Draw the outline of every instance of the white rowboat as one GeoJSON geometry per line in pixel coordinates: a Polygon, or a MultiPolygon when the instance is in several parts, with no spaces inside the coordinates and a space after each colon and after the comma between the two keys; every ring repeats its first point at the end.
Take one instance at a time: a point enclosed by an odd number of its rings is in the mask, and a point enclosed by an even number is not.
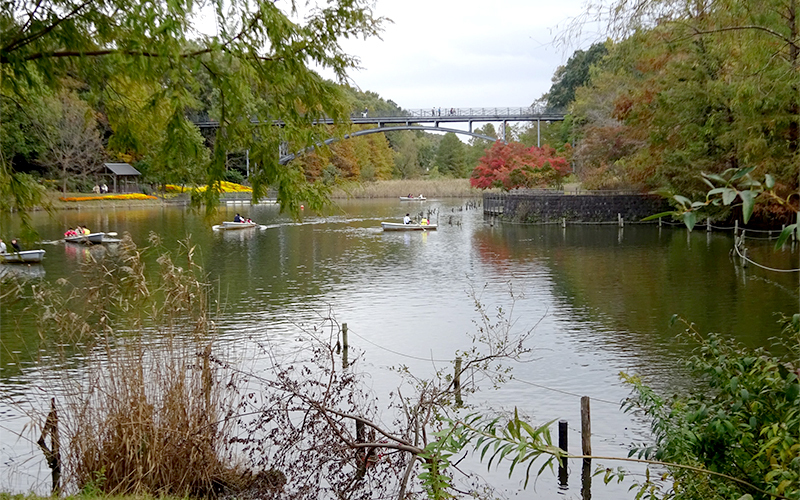
{"type": "Polygon", "coordinates": [[[40,263],[46,251],[42,249],[37,250],[31,250],[0,254],[0,258],[6,263],[40,263]]]}
{"type": "Polygon", "coordinates": [[[254,222],[242,222],[224,221],[220,227],[220,229],[230,230],[251,228],[257,226],[258,224],[254,222]]]}
{"type": "Polygon", "coordinates": [[[105,236],[105,233],[101,232],[99,233],[92,233],[84,235],[80,235],[64,237],[64,241],[73,243],[94,244],[101,244],[105,236]]]}
{"type": "Polygon", "coordinates": [[[413,223],[414,224],[409,224],[386,222],[381,222],[381,225],[384,231],[423,231],[434,230],[438,229],[436,224],[432,224],[424,225],[413,223]]]}
{"type": "Polygon", "coordinates": [[[401,201],[424,201],[427,199],[426,198],[422,196],[416,197],[402,197],[401,195],[400,200],[401,201]]]}

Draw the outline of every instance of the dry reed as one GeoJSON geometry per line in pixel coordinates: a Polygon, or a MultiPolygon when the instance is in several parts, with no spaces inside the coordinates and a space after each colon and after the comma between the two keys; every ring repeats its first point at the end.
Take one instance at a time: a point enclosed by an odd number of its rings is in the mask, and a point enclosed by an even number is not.
{"type": "Polygon", "coordinates": [[[179,266],[166,254],[156,259],[160,267],[157,279],[149,279],[145,272],[145,257],[126,234],[116,255],[88,263],[82,276],[84,285],[74,287],[62,280],[65,291],[35,288],[36,310],[40,311],[41,340],[51,354],[60,353],[63,377],[51,383],[50,394],[58,400],[59,419],[66,446],[62,446],[65,491],[111,494],[163,495],[207,497],[236,482],[242,474],[227,456],[228,426],[219,423],[232,402],[219,378],[225,375],[212,359],[214,325],[210,318],[208,288],[194,263],[192,247],[185,243],[182,254],[183,266],[179,266]],[[66,369],[80,359],[81,367],[66,369]]]}
{"type": "Polygon", "coordinates": [[[332,198],[395,198],[412,194],[417,197],[421,194],[428,198],[465,197],[481,197],[483,191],[471,187],[468,179],[439,178],[431,180],[415,179],[389,180],[366,183],[357,183],[349,184],[336,188],[331,195],[332,198]]]}

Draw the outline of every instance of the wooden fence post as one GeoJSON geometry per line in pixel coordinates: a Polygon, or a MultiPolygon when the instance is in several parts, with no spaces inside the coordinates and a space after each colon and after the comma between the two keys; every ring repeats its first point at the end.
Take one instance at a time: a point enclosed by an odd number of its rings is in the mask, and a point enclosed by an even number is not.
{"type": "Polygon", "coordinates": [[[588,456],[592,454],[591,437],[591,427],[590,404],[590,398],[584,395],[581,399],[581,425],[582,447],[582,455],[588,456]]]}
{"type": "Polygon", "coordinates": [[[348,349],[349,345],[348,334],[348,330],[347,323],[342,323],[342,339],[343,345],[342,356],[342,360],[343,368],[348,368],[348,349]]]}
{"type": "Polygon", "coordinates": [[[52,492],[54,496],[59,496],[61,491],[60,484],[61,467],[60,454],[60,443],[58,429],[58,419],[55,401],[55,398],[51,398],[51,410],[47,417],[40,437],[37,443],[44,454],[47,462],[52,472],[52,492]],[[49,449],[46,444],[46,439],[49,434],[51,441],[51,445],[49,449]]]}
{"type": "Polygon", "coordinates": [[[460,378],[462,366],[462,358],[457,356],[455,360],[454,377],[454,382],[453,384],[455,395],[456,404],[459,406],[463,405],[463,402],[461,392],[461,383],[460,378]]]}

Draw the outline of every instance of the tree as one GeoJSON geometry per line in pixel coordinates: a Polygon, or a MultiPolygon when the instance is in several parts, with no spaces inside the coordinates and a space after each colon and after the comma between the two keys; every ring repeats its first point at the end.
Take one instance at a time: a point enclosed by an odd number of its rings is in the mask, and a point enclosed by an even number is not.
{"type": "Polygon", "coordinates": [[[80,99],[74,91],[64,90],[57,96],[47,100],[52,115],[41,117],[47,120],[39,125],[45,147],[40,162],[50,168],[62,182],[62,190],[65,194],[68,189],[68,180],[72,177],[77,177],[83,188],[90,181],[90,177],[101,169],[105,154],[96,120],[93,111],[86,102],[80,99]]]}
{"type": "MultiPolygon", "coordinates": [[[[492,146],[493,142],[479,137],[470,137],[469,142],[469,147],[466,153],[466,163],[468,168],[474,169],[479,163],[480,159],[486,152],[486,150],[492,146]]],[[[474,131],[477,133],[498,139],[498,134],[492,123],[488,123],[474,131]]]]}
{"type": "MultiPolygon", "coordinates": [[[[211,157],[204,178],[210,188],[202,195],[211,210],[219,194],[219,181],[224,178],[226,152],[250,149],[255,172],[250,177],[255,199],[264,196],[269,186],[276,188],[282,209],[298,211],[301,197],[311,207],[325,202],[324,192],[304,184],[302,171],[279,164],[275,152],[283,142],[299,148],[319,143],[323,132],[312,125],[314,120],[326,116],[343,125],[350,114],[339,87],[316,74],[313,67],[329,69],[340,82],[346,78],[346,73],[358,60],[342,51],[340,38],[377,35],[383,19],[374,18],[366,0],[337,0],[306,12],[302,22],[291,19],[298,7],[291,2],[286,13],[274,2],[215,1],[203,12],[204,2],[134,2],[126,0],[75,5],[66,0],[35,2],[18,0],[4,4],[0,17],[0,61],[2,98],[27,103],[20,82],[41,83],[31,90],[34,95],[43,93],[45,88],[60,89],[65,75],[75,75],[92,89],[115,93],[115,79],[121,76],[152,90],[145,100],[155,107],[165,102],[180,103],[186,113],[197,111],[191,97],[204,85],[210,85],[213,102],[207,113],[219,123],[210,154],[202,153],[191,145],[177,147],[187,152],[194,151],[200,156],[184,159],[189,163],[211,157]],[[219,32],[213,35],[199,33],[195,28],[202,13],[212,18],[219,32]],[[283,128],[271,125],[275,119],[283,120],[283,128]]],[[[0,175],[3,184],[17,174],[13,164],[14,152],[3,152],[0,175]]],[[[173,133],[172,137],[192,142],[192,135],[173,133]]],[[[167,120],[165,127],[184,126],[177,120],[167,120]]],[[[28,207],[29,203],[17,197],[17,203],[28,207]]]]}
{"type": "Polygon", "coordinates": [[[506,191],[517,188],[530,188],[551,186],[559,186],[562,178],[569,173],[569,166],[565,158],[557,155],[554,149],[548,145],[541,148],[535,146],[528,148],[520,143],[514,143],[504,144],[498,140],[487,152],[485,156],[481,158],[480,163],[473,171],[470,180],[472,186],[480,189],[495,188],[501,188],[506,191]]]}
{"type": "Polygon", "coordinates": [[[435,161],[439,171],[444,175],[457,178],[466,177],[466,172],[465,145],[454,133],[448,132],[443,136],[436,152],[435,161]]]}
{"type": "Polygon", "coordinates": [[[397,154],[395,157],[393,168],[393,176],[402,179],[415,178],[420,176],[422,172],[419,158],[420,154],[419,138],[413,131],[401,131],[390,133],[393,140],[393,147],[397,154]]]}
{"type": "MultiPolygon", "coordinates": [[[[800,173],[798,146],[800,123],[800,22],[796,1],[766,0],[757,6],[721,0],[705,3],[647,0],[639,2],[611,2],[609,30],[617,42],[591,79],[592,86],[613,94],[610,117],[619,120],[625,143],[639,144],[623,158],[613,163],[625,171],[625,176],[641,181],[649,189],[662,188],[687,195],[701,193],[704,188],[697,175],[699,171],[718,174],[730,168],[755,166],[759,174],[772,173],[777,182],[796,190],[800,173]],[[615,85],[599,84],[608,75],[612,75],[615,85]]],[[[593,127],[592,120],[583,115],[581,126],[593,127]]]]}
{"type": "Polygon", "coordinates": [[[590,80],[590,67],[600,61],[607,54],[607,49],[604,43],[594,43],[587,51],[579,50],[575,51],[566,64],[557,68],[552,78],[552,84],[549,91],[543,97],[548,107],[566,109],[574,99],[576,89],[587,84],[590,80]]]}

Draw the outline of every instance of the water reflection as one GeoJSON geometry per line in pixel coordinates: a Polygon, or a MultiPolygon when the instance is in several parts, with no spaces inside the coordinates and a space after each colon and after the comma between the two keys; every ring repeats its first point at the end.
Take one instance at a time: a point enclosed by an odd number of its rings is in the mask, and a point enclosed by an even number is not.
{"type": "Polygon", "coordinates": [[[0,283],[5,280],[16,279],[29,280],[43,278],[45,275],[45,267],[41,264],[0,264],[0,283]]]}

